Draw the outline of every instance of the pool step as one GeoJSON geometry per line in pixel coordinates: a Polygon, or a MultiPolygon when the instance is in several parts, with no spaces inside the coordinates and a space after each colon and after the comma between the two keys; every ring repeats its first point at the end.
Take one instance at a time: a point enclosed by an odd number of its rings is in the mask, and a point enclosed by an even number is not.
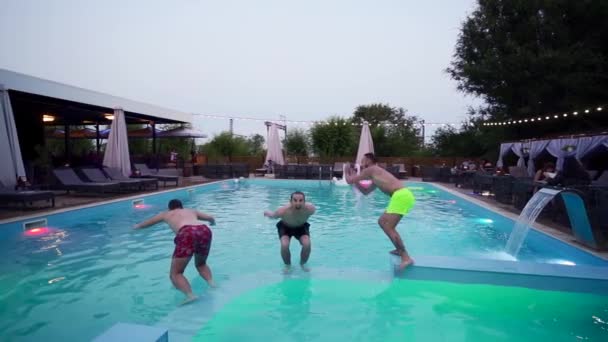
{"type": "Polygon", "coordinates": [[[114,342],[119,341],[142,342],[168,342],[168,330],[163,328],[143,325],[124,323],[118,323],[94,339],[93,342],[114,342]]]}

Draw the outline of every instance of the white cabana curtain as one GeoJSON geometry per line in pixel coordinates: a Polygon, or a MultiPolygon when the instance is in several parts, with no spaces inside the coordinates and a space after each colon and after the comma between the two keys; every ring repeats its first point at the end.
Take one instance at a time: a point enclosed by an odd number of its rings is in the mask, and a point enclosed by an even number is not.
{"type": "Polygon", "coordinates": [[[528,176],[533,177],[536,171],[535,166],[534,160],[545,150],[548,145],[550,141],[548,140],[541,140],[537,141],[532,141],[529,146],[529,150],[528,171],[528,176]]]}
{"type": "Polygon", "coordinates": [[[360,165],[363,157],[366,153],[374,153],[374,148],[373,141],[369,127],[368,123],[364,122],[362,126],[358,149],[356,158],[355,163],[360,165]]]}
{"type": "Polygon", "coordinates": [[[527,146],[523,143],[517,142],[519,143],[513,143],[511,149],[518,157],[517,166],[525,168],[526,167],[525,160],[525,156],[523,150],[522,150],[524,146],[527,146]]]}
{"type": "Polygon", "coordinates": [[[0,85],[0,155],[3,159],[0,168],[0,180],[4,186],[10,187],[14,187],[17,181],[17,177],[26,177],[25,172],[15,123],[11,104],[8,91],[3,85],[0,85]]]}
{"type": "Polygon", "coordinates": [[[120,169],[122,174],[128,178],[131,174],[131,167],[126,124],[124,112],[121,108],[116,108],[114,111],[114,118],[112,122],[104,155],[103,165],[107,167],[111,167],[120,169]]]}
{"type": "Polygon", "coordinates": [[[503,157],[510,151],[513,144],[511,143],[504,143],[500,145],[500,149],[499,156],[498,160],[496,164],[497,167],[503,167],[503,157]]]}
{"type": "Polygon", "coordinates": [[[270,128],[268,133],[267,144],[267,154],[265,160],[265,162],[267,165],[269,160],[272,160],[273,164],[284,165],[285,163],[283,155],[282,150],[280,139],[278,131],[276,124],[272,124],[270,128]]]}
{"type": "Polygon", "coordinates": [[[556,139],[550,141],[547,147],[547,151],[552,155],[557,158],[556,167],[556,171],[562,170],[565,158],[575,156],[576,152],[576,148],[572,151],[568,151],[564,148],[567,146],[576,146],[579,139],[556,139]]]}
{"type": "Polygon", "coordinates": [[[580,161],[583,157],[596,148],[608,142],[608,136],[604,135],[603,136],[599,136],[583,137],[578,139],[578,143],[576,144],[575,157],[580,161]]]}

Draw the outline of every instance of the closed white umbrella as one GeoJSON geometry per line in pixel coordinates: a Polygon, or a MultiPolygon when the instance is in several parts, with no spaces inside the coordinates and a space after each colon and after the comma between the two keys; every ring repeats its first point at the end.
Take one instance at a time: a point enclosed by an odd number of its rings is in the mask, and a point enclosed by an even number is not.
{"type": "Polygon", "coordinates": [[[5,187],[13,187],[17,181],[17,177],[26,177],[25,172],[13,113],[8,91],[3,85],[0,85],[0,154],[3,162],[0,166],[0,180],[5,187]]]}
{"type": "Polygon", "coordinates": [[[360,165],[363,157],[367,153],[374,153],[374,147],[372,138],[368,123],[364,121],[362,128],[360,138],[357,155],[355,162],[356,164],[360,165]]]}
{"type": "Polygon", "coordinates": [[[283,156],[281,144],[278,131],[277,125],[273,123],[270,128],[268,133],[267,146],[267,153],[265,161],[266,165],[270,159],[274,163],[272,164],[284,165],[285,163],[283,156]]]}
{"type": "Polygon", "coordinates": [[[131,174],[131,170],[130,157],[128,143],[127,130],[124,112],[121,108],[114,109],[114,118],[111,125],[103,160],[103,165],[107,167],[118,168],[124,176],[129,177],[131,174]]]}

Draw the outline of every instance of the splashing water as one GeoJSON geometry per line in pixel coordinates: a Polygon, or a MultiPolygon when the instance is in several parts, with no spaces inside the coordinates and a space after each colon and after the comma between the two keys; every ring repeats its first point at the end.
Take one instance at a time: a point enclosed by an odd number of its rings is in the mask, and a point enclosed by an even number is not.
{"type": "Polygon", "coordinates": [[[514,228],[508,239],[506,246],[506,252],[515,258],[520,250],[526,237],[531,225],[535,222],[540,213],[543,209],[559,192],[559,191],[548,189],[541,189],[531,198],[524,208],[514,226],[514,228]]]}

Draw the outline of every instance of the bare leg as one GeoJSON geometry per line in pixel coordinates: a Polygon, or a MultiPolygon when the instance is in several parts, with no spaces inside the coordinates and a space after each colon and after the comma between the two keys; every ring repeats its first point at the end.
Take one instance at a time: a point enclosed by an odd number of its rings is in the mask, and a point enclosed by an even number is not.
{"type": "Polygon", "coordinates": [[[407,252],[400,236],[396,229],[397,224],[398,224],[402,217],[401,215],[384,213],[379,219],[378,222],[380,226],[396,248],[396,250],[390,253],[398,255],[401,257],[401,262],[399,266],[399,270],[403,270],[408,266],[413,263],[413,261],[407,252]]]}
{"type": "Polygon", "coordinates": [[[196,254],[195,255],[195,264],[200,276],[207,282],[209,286],[213,288],[216,287],[216,286],[213,280],[211,271],[209,267],[206,262],[207,256],[196,254]]]}
{"type": "Polygon", "coordinates": [[[173,258],[172,260],[170,272],[170,278],[174,286],[181,291],[188,297],[186,301],[192,301],[197,297],[192,293],[192,289],[188,281],[184,276],[183,273],[185,269],[191,258],[190,256],[185,258],[173,258]]]}
{"type": "Polygon", "coordinates": [[[308,268],[304,266],[307,262],[309,258],[311,251],[311,244],[310,239],[308,235],[302,235],[299,240],[301,245],[302,245],[301,253],[300,264],[303,270],[308,272],[309,270],[308,268]]]}
{"type": "Polygon", "coordinates": [[[286,235],[283,235],[280,240],[281,246],[281,255],[285,265],[285,271],[286,273],[289,269],[291,265],[291,257],[289,248],[290,242],[290,237],[286,235]]]}

